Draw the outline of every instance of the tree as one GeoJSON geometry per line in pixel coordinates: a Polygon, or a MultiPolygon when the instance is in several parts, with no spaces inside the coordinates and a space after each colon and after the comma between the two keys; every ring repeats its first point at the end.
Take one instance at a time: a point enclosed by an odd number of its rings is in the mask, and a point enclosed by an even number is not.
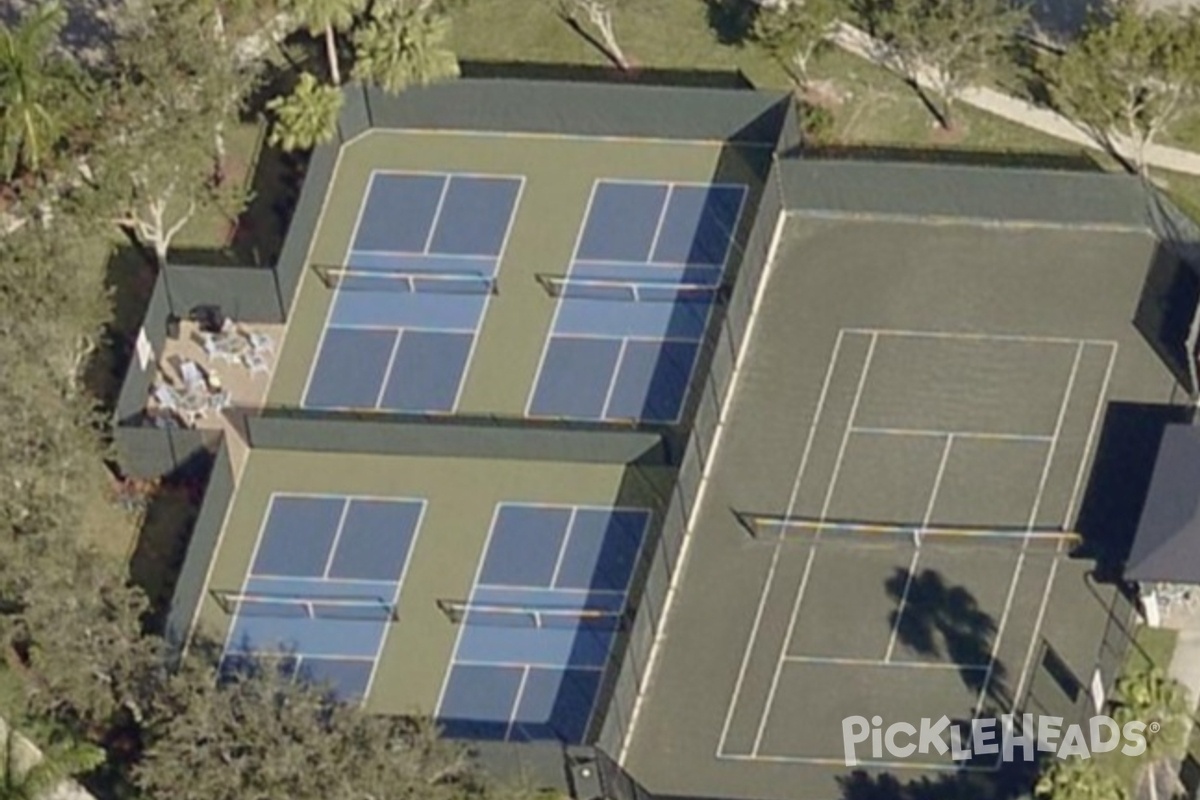
{"type": "Polygon", "coordinates": [[[463,749],[439,739],[429,724],[367,714],[356,707],[331,701],[322,690],[307,685],[264,663],[218,685],[203,663],[186,664],[175,676],[146,728],[147,750],[135,773],[135,782],[150,800],[251,800],[255,798],[288,798],[292,800],[356,800],[360,798],[420,798],[424,800],[465,800],[479,793],[479,784],[463,749]]]}
{"type": "Polygon", "coordinates": [[[954,126],[954,105],[964,89],[979,79],[988,68],[998,62],[1026,17],[1023,9],[1012,6],[1005,0],[879,0],[866,10],[872,31],[889,49],[894,63],[921,98],[942,128],[948,129],[954,126]],[[940,104],[924,92],[927,86],[932,89],[940,104]]]}
{"type": "Polygon", "coordinates": [[[842,9],[839,0],[802,0],[760,9],[755,13],[749,37],[761,45],[780,62],[800,91],[806,91],[810,85],[809,68],[814,57],[830,45],[830,35],[834,30],[842,9]]]}
{"type": "Polygon", "coordinates": [[[53,47],[67,15],[57,3],[48,2],[30,9],[15,27],[0,22],[0,166],[6,180],[10,180],[21,166],[35,172],[42,167],[48,154],[63,132],[64,105],[75,89],[78,74],[66,60],[54,54],[53,47]]]}
{"type": "Polygon", "coordinates": [[[1147,750],[1140,757],[1143,761],[1139,774],[1139,783],[1149,783],[1153,797],[1160,772],[1169,783],[1177,779],[1170,765],[1184,753],[1190,728],[1192,705],[1189,701],[1186,689],[1177,681],[1165,675],[1160,669],[1152,667],[1127,674],[1118,679],[1115,695],[1117,706],[1114,717],[1120,726],[1131,721],[1140,721],[1147,724],[1146,736],[1147,750]]]}
{"type": "Polygon", "coordinates": [[[332,139],[336,132],[337,121],[343,101],[342,93],[337,87],[320,84],[311,73],[302,73],[292,94],[274,98],[266,105],[276,118],[268,141],[274,146],[279,146],[286,151],[307,150],[332,139]]]}
{"type": "Polygon", "coordinates": [[[1133,172],[1145,173],[1145,150],[1200,98],[1200,18],[1195,11],[1161,10],[1146,12],[1132,0],[1119,0],[1107,19],[1094,18],[1079,39],[1070,44],[1061,56],[1045,56],[1041,68],[1053,103],[1061,112],[1083,124],[1097,142],[1133,172]]]}
{"type": "Polygon", "coordinates": [[[1035,797],[1039,800],[1127,800],[1128,794],[1118,778],[1103,771],[1098,760],[1092,759],[1052,759],[1048,761],[1048,769],[1039,776],[1034,788],[1035,797]]]}
{"type": "Polygon", "coordinates": [[[632,68],[632,63],[627,57],[616,36],[613,21],[613,3],[620,0],[558,0],[559,14],[574,28],[593,42],[622,70],[627,71],[632,68]],[[586,28],[579,18],[581,16],[598,33],[600,38],[598,42],[586,34],[586,28]]]}
{"type": "Polygon", "coordinates": [[[355,61],[352,74],[355,79],[376,84],[388,92],[397,93],[412,85],[424,85],[437,81],[459,76],[458,60],[448,45],[451,23],[450,18],[430,4],[411,6],[403,2],[377,1],[371,9],[368,21],[352,33],[355,52],[355,61]]]}
{"type": "Polygon", "coordinates": [[[8,726],[0,722],[0,800],[44,800],[67,779],[90,772],[105,761],[104,751],[92,745],[69,741],[57,743],[42,751],[40,756],[8,726]]]}
{"type": "Polygon", "coordinates": [[[306,28],[311,36],[324,36],[327,59],[332,82],[336,87],[342,83],[339,61],[336,32],[349,30],[354,24],[356,16],[364,10],[368,0],[282,0],[282,10],[293,15],[300,26],[306,28]]]}
{"type": "Polygon", "coordinates": [[[228,41],[223,44],[212,25],[211,8],[202,0],[142,0],[124,22],[121,38],[115,46],[114,71],[121,76],[112,88],[96,149],[88,163],[87,178],[93,189],[96,214],[103,214],[148,248],[159,265],[165,264],[173,238],[203,209],[214,209],[232,219],[248,200],[241,187],[226,185],[214,179],[214,165],[219,161],[218,142],[222,127],[236,120],[236,109],[253,84],[254,76],[235,56],[228,41]]]}

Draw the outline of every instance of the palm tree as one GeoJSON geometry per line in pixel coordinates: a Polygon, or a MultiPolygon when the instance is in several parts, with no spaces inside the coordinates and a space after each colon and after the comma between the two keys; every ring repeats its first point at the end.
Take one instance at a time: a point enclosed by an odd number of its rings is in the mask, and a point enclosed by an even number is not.
{"type": "Polygon", "coordinates": [[[1050,762],[1048,768],[1038,779],[1034,788],[1034,795],[1040,800],[1127,800],[1128,794],[1115,776],[1103,772],[1095,758],[1086,760],[1080,759],[1061,760],[1056,758],[1050,762]]]}
{"type": "Polygon", "coordinates": [[[43,751],[39,761],[34,750],[4,725],[0,722],[0,800],[41,800],[67,779],[87,773],[101,765],[105,759],[104,751],[92,745],[75,742],[57,744],[43,751]]]}
{"type": "Polygon", "coordinates": [[[291,95],[276,97],[266,105],[276,118],[269,140],[270,145],[282,147],[285,151],[309,149],[334,137],[343,99],[340,88],[322,84],[310,73],[305,72],[300,77],[298,84],[291,95]]]}
{"type": "Polygon", "coordinates": [[[62,98],[71,85],[71,75],[65,62],[53,56],[50,50],[65,20],[65,11],[55,2],[48,2],[31,9],[14,28],[0,22],[0,153],[0,166],[6,180],[11,180],[20,165],[32,170],[39,169],[47,152],[61,133],[62,127],[58,114],[62,98]]]}
{"type": "Polygon", "coordinates": [[[336,87],[342,83],[338,59],[336,31],[345,31],[353,25],[357,14],[361,13],[366,6],[368,0],[282,0],[282,10],[294,16],[300,26],[306,28],[312,36],[324,36],[327,56],[332,82],[336,87]]]}
{"type": "Polygon", "coordinates": [[[412,8],[387,2],[378,2],[371,9],[371,20],[354,33],[354,79],[377,84],[382,90],[397,94],[413,85],[423,85],[458,76],[458,59],[448,45],[450,34],[450,18],[428,6],[412,8]]]}
{"type": "Polygon", "coordinates": [[[412,85],[423,85],[436,81],[457,77],[459,73],[458,61],[448,44],[451,20],[431,6],[409,7],[399,4],[377,2],[372,8],[369,22],[354,32],[355,60],[353,75],[354,79],[375,83],[389,93],[397,93],[412,85]]]}
{"type": "Polygon", "coordinates": [[[1139,771],[1138,785],[1147,784],[1151,798],[1158,796],[1158,777],[1160,773],[1173,782],[1175,760],[1181,757],[1186,746],[1192,707],[1186,689],[1177,681],[1167,676],[1157,666],[1124,675],[1118,680],[1115,695],[1117,706],[1114,716],[1119,725],[1132,721],[1141,721],[1149,725],[1145,733],[1147,745],[1146,751],[1141,757],[1144,763],[1139,771]]]}

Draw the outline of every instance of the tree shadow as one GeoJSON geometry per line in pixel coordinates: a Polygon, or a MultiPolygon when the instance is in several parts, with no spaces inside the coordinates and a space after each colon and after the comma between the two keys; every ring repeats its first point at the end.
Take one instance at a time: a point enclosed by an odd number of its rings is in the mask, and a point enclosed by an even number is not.
{"type": "Polygon", "coordinates": [[[744,2],[740,0],[703,0],[706,7],[707,22],[718,43],[724,45],[738,45],[746,43],[754,24],[755,17],[761,10],[757,4],[744,2]]]}
{"type": "Polygon", "coordinates": [[[992,661],[993,642],[998,630],[997,620],[980,608],[975,596],[963,586],[948,584],[939,572],[927,569],[914,574],[898,567],[885,584],[885,590],[898,606],[889,614],[889,623],[896,632],[897,640],[922,656],[959,665],[959,674],[965,686],[974,693],[986,692],[987,699],[997,708],[1010,709],[1012,700],[1007,685],[1007,670],[999,660],[992,661]]]}
{"type": "Polygon", "coordinates": [[[1051,754],[1040,753],[1032,760],[1007,762],[994,772],[949,772],[934,776],[926,775],[904,782],[892,773],[875,773],[859,770],[837,778],[841,800],[1014,800],[1028,797],[1030,788],[1039,771],[1041,759],[1051,754]]]}

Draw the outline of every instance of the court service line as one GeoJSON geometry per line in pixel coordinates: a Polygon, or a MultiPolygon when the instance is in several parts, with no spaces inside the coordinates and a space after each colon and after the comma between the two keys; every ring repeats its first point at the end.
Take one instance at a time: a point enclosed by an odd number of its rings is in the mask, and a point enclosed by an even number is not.
{"type": "MultiPolygon", "coordinates": [[[[717,757],[722,755],[734,714],[740,702],[740,696],[751,657],[755,650],[762,620],[783,549],[784,533],[782,529],[777,540],[752,623],[750,635],[730,699],[717,750],[717,757]]],[[[792,508],[798,496],[800,484],[806,470],[817,428],[827,399],[830,386],[840,355],[844,332],[839,330],[829,360],[814,414],[808,430],[796,477],[789,495],[788,510],[792,508]]],[[[777,228],[777,236],[781,228],[785,215],[781,215],[781,223],[777,228]]],[[[745,337],[743,344],[744,348],[750,337],[745,337]]],[[[765,275],[760,289],[765,283],[765,275]]]]}
{"type": "Polygon", "coordinates": [[[802,663],[823,664],[858,667],[879,667],[893,669],[919,669],[969,671],[984,671],[987,667],[982,664],[967,664],[936,662],[888,661],[876,659],[790,655],[785,660],[790,663],[802,663]]]}
{"type": "MultiPolygon", "coordinates": [[[[483,307],[480,312],[473,331],[471,345],[460,376],[451,411],[456,414],[476,355],[483,327],[486,321],[495,293],[490,291],[484,298],[483,307]]],[[[509,179],[516,178],[518,182],[518,189],[511,208],[504,236],[498,253],[491,257],[491,280],[498,282],[509,243],[516,219],[520,212],[526,184],[526,175],[505,176],[509,179]]]]}
{"type": "MultiPolygon", "coordinates": [[[[478,557],[475,572],[467,598],[468,605],[473,600],[496,527],[500,510],[503,505],[498,503],[493,509],[491,521],[482,548],[478,557]]],[[[449,665],[445,671],[434,712],[435,720],[440,714],[440,710],[443,703],[453,669],[457,662],[457,657],[465,631],[467,627],[464,620],[459,625],[455,638],[455,643],[451,653],[449,665]]]]}
{"type": "MultiPolygon", "coordinates": [[[[809,550],[804,570],[792,609],[783,644],[778,658],[753,745],[751,755],[758,755],[763,737],[771,715],[784,664],[792,643],[800,610],[815,559],[819,538],[819,532],[809,550]]],[[[825,521],[834,494],[853,426],[872,362],[878,338],[872,335],[862,366],[839,448],[820,513],[820,519],[825,521]]],[[[789,502],[788,517],[792,516],[794,509],[789,502]]]]}
{"type": "Polygon", "coordinates": [[[1055,558],[1051,563],[1050,571],[1045,583],[1034,628],[1032,632],[1016,690],[1013,695],[1011,711],[1015,714],[1022,697],[1027,682],[1029,677],[1034,653],[1056,577],[1059,559],[1055,558]]]}
{"type": "MultiPolygon", "coordinates": [[[[863,767],[898,769],[916,769],[924,771],[965,772],[991,773],[1000,770],[1000,762],[986,767],[958,763],[948,764],[935,762],[909,761],[894,761],[871,759],[858,759],[858,764],[863,767]]],[[[844,758],[791,756],[787,755],[759,755],[736,754],[718,756],[718,759],[741,762],[786,764],[805,764],[837,767],[843,769],[847,766],[844,758]]]]}
{"type": "MultiPolygon", "coordinates": [[[[555,301],[555,306],[543,345],[542,350],[525,405],[525,416],[530,417],[535,416],[531,411],[539,387],[550,346],[556,334],[557,325],[563,306],[563,298],[559,297],[555,301]]],[[[590,217],[597,189],[602,179],[593,179],[588,198],[578,227],[565,274],[569,278],[574,270],[576,260],[585,230],[590,217]]]]}
{"type": "Polygon", "coordinates": [[[573,528],[577,517],[578,509],[572,508],[569,515],[566,528],[563,533],[563,537],[558,552],[550,581],[550,589],[554,589],[559,577],[568,543],[571,537],[573,528]]]}
{"type": "MultiPolygon", "coordinates": [[[[1054,431],[1054,438],[1049,447],[1045,458],[1037,492],[1027,522],[1027,528],[1031,529],[1035,526],[1045,488],[1052,466],[1084,349],[1086,344],[1082,341],[1077,344],[1072,367],[1059,409],[1054,431]]],[[[978,717],[988,691],[1002,641],[1006,630],[1028,549],[1029,539],[1025,536],[1014,567],[1006,599],[990,654],[988,665],[974,709],[974,716],[978,717]]]]}
{"type": "Polygon", "coordinates": [[[423,254],[428,255],[435,235],[442,212],[444,204],[452,178],[451,173],[442,173],[442,185],[435,211],[425,241],[422,252],[423,254]]]}
{"type": "Polygon", "coordinates": [[[1109,345],[1114,343],[1110,340],[1087,339],[1053,336],[944,331],[880,328],[865,328],[854,327],[845,329],[852,333],[881,335],[886,336],[918,338],[957,339],[968,341],[992,341],[1016,343],[1040,343],[1077,346],[1082,344],[1109,345]]]}
{"type": "MultiPolygon", "coordinates": [[[[261,521],[241,585],[239,592],[242,596],[246,595],[254,563],[259,552],[275,500],[276,494],[272,493],[268,500],[266,509],[261,521]]],[[[229,650],[241,613],[241,604],[231,616],[222,649],[222,660],[229,650]]],[[[217,561],[217,554],[213,555],[213,561],[217,561]]],[[[203,604],[203,600],[198,606],[203,604]]]]}
{"type": "MultiPolygon", "coordinates": [[[[787,212],[781,212],[777,218],[765,259],[765,263],[748,318],[746,333],[735,355],[727,389],[718,413],[710,456],[703,466],[695,499],[689,514],[675,570],[670,579],[663,605],[662,616],[652,641],[643,677],[638,683],[628,727],[616,760],[621,767],[625,766],[643,704],[648,677],[652,675],[661,652],[661,646],[690,552],[696,523],[707,493],[710,474],[724,439],[724,433],[728,426],[726,414],[734,401],[746,360],[749,344],[758,329],[756,325],[766,293],[766,288],[776,268],[778,252],[787,219],[787,212]]],[[[746,659],[754,643],[766,598],[766,589],[764,588],[748,645],[746,659]]],[[[723,749],[732,713],[732,704],[723,727],[717,750],[718,755],[723,749]]],[[[746,667],[744,659],[734,688],[734,698],[740,690],[746,667]]],[[[777,546],[771,569],[772,575],[780,554],[777,546]]],[[[769,179],[763,186],[763,192],[770,190],[769,179]]],[[[822,398],[827,390],[822,389],[822,398]]]]}
{"type": "MultiPolygon", "coordinates": [[[[428,504],[427,500],[422,500],[420,509],[408,546],[403,565],[397,577],[393,591],[391,608],[394,614],[398,605],[417,544],[423,528],[428,504]]],[[[374,684],[387,640],[394,626],[392,622],[383,622],[376,651],[363,694],[362,705],[366,704],[374,684]]]]}
{"type": "Polygon", "coordinates": [[[322,579],[329,580],[329,575],[350,507],[351,503],[348,496],[343,502],[338,522],[322,574],[322,579]]]}
{"type": "Polygon", "coordinates": [[[1110,342],[1109,358],[1105,373],[1093,413],[1089,431],[1076,475],[1072,491],[1065,514],[1063,525],[1064,530],[1068,530],[1075,515],[1075,508],[1078,502],[1090,453],[1094,444],[1101,416],[1105,407],[1105,403],[1117,355],[1119,351],[1119,345],[1115,342],[1110,342]]]}
{"type": "Polygon", "coordinates": [[[529,666],[523,668],[521,680],[512,705],[506,730],[504,740],[506,741],[511,740],[513,731],[525,690],[530,672],[529,666]]]}
{"type": "Polygon", "coordinates": [[[965,439],[1009,441],[1049,442],[1052,437],[1047,435],[959,431],[881,427],[871,427],[855,426],[851,432],[872,435],[884,435],[917,437],[940,438],[949,436],[965,439]]]}
{"type": "Polygon", "coordinates": [[[949,434],[946,438],[930,496],[922,519],[921,526],[917,534],[916,545],[908,566],[906,580],[884,657],[884,662],[890,662],[895,648],[911,588],[915,578],[917,565],[921,554],[920,539],[921,532],[928,528],[933,514],[955,437],[949,434]]]}
{"type": "Polygon", "coordinates": [[[384,373],[382,382],[374,404],[375,409],[381,408],[383,398],[387,391],[388,386],[402,339],[404,335],[404,329],[397,329],[393,344],[384,373]]]}
{"type": "Polygon", "coordinates": [[[620,373],[628,348],[628,340],[622,337],[617,357],[614,366],[613,373],[606,390],[600,413],[600,419],[608,419],[608,412],[620,373]]]}
{"type": "MultiPolygon", "coordinates": [[[[340,282],[333,290],[333,295],[329,303],[305,384],[299,405],[302,407],[306,406],[307,397],[319,362],[327,334],[331,327],[331,323],[341,290],[340,282]]],[[[377,172],[373,170],[369,176],[361,198],[353,227],[343,253],[342,262],[347,261],[359,232],[377,172]]],[[[314,235],[309,251],[310,258],[317,239],[314,235]]],[[[326,199],[333,192],[332,181],[326,199]]],[[[324,207],[321,214],[323,222],[324,207]]],[[[287,325],[285,329],[293,326],[287,325]]]]}
{"type": "Polygon", "coordinates": [[[669,183],[660,210],[646,259],[648,263],[653,261],[653,256],[659,240],[669,205],[675,188],[674,184],[669,183]]]}

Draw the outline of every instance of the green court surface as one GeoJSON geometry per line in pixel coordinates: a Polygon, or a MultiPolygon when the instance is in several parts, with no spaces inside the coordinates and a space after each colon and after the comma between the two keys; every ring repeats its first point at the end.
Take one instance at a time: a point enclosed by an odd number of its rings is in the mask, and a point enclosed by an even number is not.
{"type": "Polygon", "coordinates": [[[451,661],[459,629],[437,606],[439,599],[467,600],[473,586],[498,502],[570,506],[656,508],[656,497],[667,477],[659,472],[612,465],[312,453],[255,449],[251,453],[227,515],[197,617],[196,634],[221,644],[226,638],[232,618],[213,600],[212,592],[236,592],[242,586],[259,544],[272,495],[329,497],[402,498],[425,501],[424,513],[413,540],[396,607],[396,620],[387,625],[366,705],[372,712],[433,714],[451,661]]]}
{"type": "MultiPolygon", "coordinates": [[[[447,131],[371,131],[343,146],[308,261],[316,265],[344,265],[370,177],[378,170],[505,175],[524,179],[497,273],[499,293],[489,299],[459,399],[457,413],[524,416],[557,303],[536,280],[537,275],[567,273],[597,179],[747,184],[751,195],[740,219],[739,241],[752,220],[754,197],[771,154],[768,149],[732,147],[720,144],[539,135],[509,135],[447,131]]],[[[308,269],[300,286],[267,400],[269,405],[300,406],[334,293],[308,269]]]]}
{"type": "MultiPolygon", "coordinates": [[[[1091,709],[1087,691],[1110,617],[1112,587],[1100,591],[1089,577],[1090,561],[1070,559],[1071,533],[1087,496],[1092,465],[1113,405],[1165,402],[1174,381],[1131,323],[1157,243],[1144,234],[791,216],[766,279],[694,527],[666,633],[623,754],[625,767],[653,791],[676,795],[784,798],[842,799],[850,771],[844,762],[841,720],[856,715],[919,725],[922,718],[967,720],[1023,710],[1075,717],[1091,709]],[[857,522],[876,531],[839,536],[837,527],[803,535],[783,524],[754,536],[744,524],[749,515],[857,522]],[[986,543],[963,534],[932,537],[921,546],[896,528],[1002,533],[986,543]],[[1035,545],[1018,537],[1023,530],[1064,536],[1035,545]]],[[[972,773],[971,800],[989,800],[1009,768],[986,759],[959,765],[934,753],[897,761],[857,750],[868,785],[886,771],[894,785],[937,785],[972,773]]]]}

